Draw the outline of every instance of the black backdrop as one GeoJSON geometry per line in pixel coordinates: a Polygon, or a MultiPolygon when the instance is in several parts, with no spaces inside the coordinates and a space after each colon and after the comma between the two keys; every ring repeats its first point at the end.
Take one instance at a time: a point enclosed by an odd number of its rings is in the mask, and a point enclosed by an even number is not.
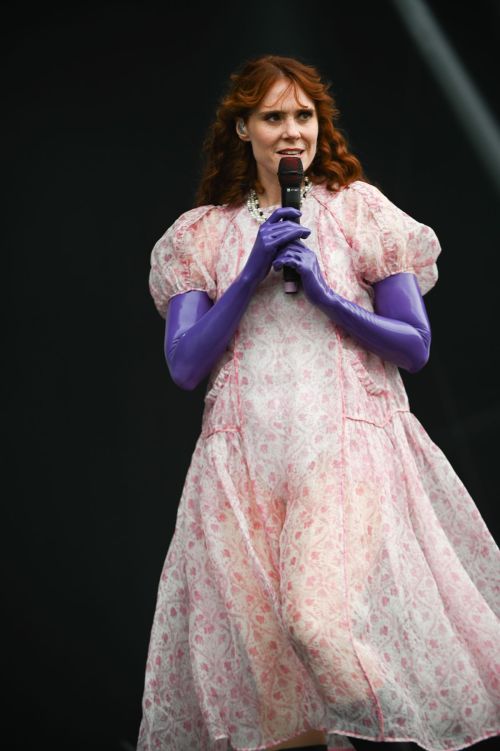
{"type": "MultiPolygon", "coordinates": [[[[330,80],[342,114],[340,125],[370,177],[398,206],[435,229],[443,247],[438,285],[425,297],[433,331],[432,357],[422,372],[412,376],[402,372],[412,409],[464,482],[496,541],[500,540],[496,468],[499,426],[497,316],[499,225],[495,187],[388,0],[336,2],[181,3],[121,2],[46,4],[31,10],[18,4],[8,5],[3,17],[4,173],[7,178],[4,204],[5,256],[9,272],[7,317],[11,322],[7,363],[11,378],[5,397],[9,417],[4,537],[4,655],[9,667],[3,740],[15,749],[133,749],[137,736],[147,648],[160,572],[175,525],[177,505],[200,425],[205,384],[185,393],[171,383],[163,356],[163,325],[148,293],[149,254],[154,243],[179,214],[191,207],[198,174],[201,142],[229,73],[247,57],[268,52],[297,56],[318,66],[330,80]]],[[[497,80],[500,15],[497,3],[477,0],[472,6],[433,1],[430,5],[493,113],[500,120],[497,80]]]]}

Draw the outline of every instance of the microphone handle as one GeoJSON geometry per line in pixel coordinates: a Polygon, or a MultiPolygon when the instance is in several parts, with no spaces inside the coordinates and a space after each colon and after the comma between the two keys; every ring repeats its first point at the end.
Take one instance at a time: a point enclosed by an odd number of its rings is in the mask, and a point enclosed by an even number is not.
{"type": "Polygon", "coordinates": [[[300,274],[292,267],[284,265],[283,269],[284,289],[285,293],[295,293],[298,291],[300,279],[300,274]]]}
{"type": "MultiPolygon", "coordinates": [[[[300,184],[296,187],[282,187],[282,206],[287,207],[292,207],[300,210],[301,200],[301,189],[300,184]]],[[[292,267],[284,265],[283,269],[284,289],[285,293],[294,293],[298,291],[300,282],[300,274],[292,267]]],[[[300,224],[300,218],[298,217],[292,220],[300,224]]]]}

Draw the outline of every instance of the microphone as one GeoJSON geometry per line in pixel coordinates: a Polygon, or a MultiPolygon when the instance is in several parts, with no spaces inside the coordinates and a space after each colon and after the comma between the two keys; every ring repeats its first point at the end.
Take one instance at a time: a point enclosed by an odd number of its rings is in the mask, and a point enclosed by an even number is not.
{"type": "MultiPolygon", "coordinates": [[[[300,210],[301,200],[301,188],[304,175],[303,166],[300,157],[285,156],[280,159],[278,170],[278,176],[281,189],[281,202],[283,207],[292,207],[300,210]]],[[[286,293],[293,293],[298,291],[300,280],[300,274],[293,268],[285,265],[283,267],[284,289],[286,293]]],[[[292,220],[300,224],[299,216],[292,220]]]]}

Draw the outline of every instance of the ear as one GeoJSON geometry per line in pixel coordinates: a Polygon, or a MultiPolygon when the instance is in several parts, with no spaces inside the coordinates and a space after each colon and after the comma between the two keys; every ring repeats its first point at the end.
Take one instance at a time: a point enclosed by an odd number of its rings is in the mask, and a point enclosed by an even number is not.
{"type": "Polygon", "coordinates": [[[236,122],[236,130],[237,134],[242,141],[248,141],[250,140],[243,118],[238,118],[236,122]]]}

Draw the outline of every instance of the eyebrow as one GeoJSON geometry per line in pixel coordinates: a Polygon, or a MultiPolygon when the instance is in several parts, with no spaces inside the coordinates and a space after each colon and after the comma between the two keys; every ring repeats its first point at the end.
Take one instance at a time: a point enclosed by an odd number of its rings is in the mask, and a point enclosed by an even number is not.
{"type": "MultiPolygon", "coordinates": [[[[265,107],[259,111],[262,112],[260,113],[264,112],[267,114],[280,114],[286,110],[280,109],[268,109],[265,107]]],[[[302,112],[306,111],[309,112],[314,113],[314,109],[311,107],[306,105],[300,107],[296,109],[296,112],[302,112]]]]}

